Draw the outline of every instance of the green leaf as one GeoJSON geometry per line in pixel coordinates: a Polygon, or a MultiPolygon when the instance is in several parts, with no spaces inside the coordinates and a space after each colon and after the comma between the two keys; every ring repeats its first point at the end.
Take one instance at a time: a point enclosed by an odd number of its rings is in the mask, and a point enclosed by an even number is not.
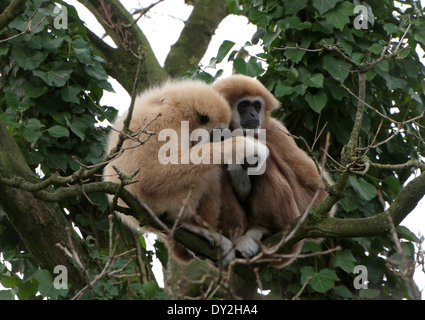
{"type": "Polygon", "coordinates": [[[73,42],[74,46],[74,53],[76,57],[81,63],[86,64],[91,64],[92,62],[91,52],[90,48],[85,41],[81,39],[78,39],[73,42]]]}
{"type": "Polygon", "coordinates": [[[59,113],[55,113],[51,115],[55,121],[56,121],[63,126],[65,126],[67,123],[67,119],[68,121],[71,117],[71,114],[68,112],[61,112],[59,113]]]}
{"type": "Polygon", "coordinates": [[[397,33],[399,31],[399,27],[392,23],[385,23],[383,27],[387,34],[388,35],[397,33]]]}
{"type": "Polygon", "coordinates": [[[301,10],[305,8],[308,2],[308,0],[299,0],[295,1],[291,0],[286,0],[284,1],[285,13],[289,15],[292,14],[294,14],[301,10]]]}
{"type": "Polygon", "coordinates": [[[320,112],[326,105],[327,101],[327,97],[325,93],[324,92],[320,92],[317,94],[313,95],[309,93],[306,94],[305,98],[307,102],[308,102],[310,106],[315,112],[320,113],[320,112]]]}
{"type": "Polygon", "coordinates": [[[54,137],[56,138],[65,137],[69,137],[69,133],[68,129],[59,125],[54,125],[48,129],[49,134],[54,137]]]}
{"type": "Polygon", "coordinates": [[[251,8],[253,9],[249,10],[248,16],[250,20],[251,21],[255,24],[260,27],[266,27],[268,24],[268,18],[266,14],[262,12],[255,8],[251,8]]]}
{"type": "Polygon", "coordinates": [[[246,66],[247,75],[253,77],[255,77],[261,75],[265,70],[261,67],[261,63],[254,57],[251,57],[248,62],[246,66]]]}
{"type": "Polygon", "coordinates": [[[350,250],[346,249],[336,253],[335,258],[333,262],[333,266],[335,267],[339,267],[348,273],[353,273],[354,269],[357,264],[357,262],[350,250]]]}
{"type": "MultiPolygon", "coordinates": [[[[306,51],[295,49],[286,49],[284,52],[284,56],[289,59],[295,62],[295,63],[299,63],[304,56],[306,52],[306,51]]],[[[292,44],[290,43],[287,44],[289,45],[287,46],[292,47],[292,44]]],[[[294,46],[295,48],[295,43],[294,46]]]]}
{"type": "Polygon", "coordinates": [[[336,281],[340,280],[339,279],[335,271],[326,268],[321,270],[317,273],[311,266],[306,266],[301,269],[301,283],[305,283],[308,277],[311,277],[309,284],[314,290],[320,293],[324,293],[334,287],[336,281]]]}
{"type": "Polygon", "coordinates": [[[50,86],[63,87],[69,79],[72,72],[72,69],[67,65],[63,63],[54,63],[51,67],[51,69],[47,71],[35,70],[33,72],[34,75],[42,79],[46,83],[50,86]]]}
{"type": "Polygon", "coordinates": [[[34,299],[37,293],[37,285],[34,284],[35,281],[22,281],[18,286],[19,290],[17,294],[20,301],[21,300],[25,300],[34,299]]]}
{"type": "Polygon", "coordinates": [[[381,76],[385,79],[387,87],[391,90],[400,89],[405,88],[403,87],[407,86],[407,82],[403,79],[394,77],[388,74],[384,74],[381,76]]]}
{"type": "Polygon", "coordinates": [[[299,84],[301,85],[297,85],[294,89],[295,93],[298,95],[303,96],[305,94],[306,90],[308,87],[308,86],[304,84],[299,84]]]}
{"type": "Polygon", "coordinates": [[[74,118],[69,124],[69,127],[73,133],[77,135],[81,140],[84,140],[85,138],[85,132],[86,132],[88,128],[86,123],[85,123],[83,119],[78,118],[74,118]]]}
{"type": "Polygon", "coordinates": [[[321,243],[317,242],[318,241],[306,240],[303,245],[302,249],[302,253],[311,253],[318,252],[322,250],[321,247],[321,243]]]}
{"type": "Polygon", "coordinates": [[[407,240],[415,242],[419,242],[419,238],[411,231],[406,227],[400,225],[396,227],[396,231],[401,235],[401,237],[407,240]]]}
{"type": "Polygon", "coordinates": [[[57,299],[59,295],[66,296],[68,291],[68,289],[56,289],[54,286],[52,277],[48,271],[40,269],[35,272],[34,277],[38,282],[38,286],[37,288],[40,293],[43,297],[47,297],[53,299],[57,299]]]}
{"type": "Polygon", "coordinates": [[[283,96],[292,94],[294,90],[294,88],[282,81],[279,81],[276,87],[274,92],[276,96],[278,98],[283,96]]]}
{"type": "Polygon", "coordinates": [[[237,73],[246,75],[252,77],[258,76],[262,74],[264,71],[261,66],[258,65],[257,60],[254,56],[247,62],[240,58],[236,58],[234,61],[233,66],[237,72],[237,73]]]}
{"type": "Polygon", "coordinates": [[[345,2],[340,3],[331,11],[325,14],[326,21],[342,31],[344,28],[344,26],[350,22],[350,18],[349,17],[354,14],[354,5],[347,1],[343,1],[345,2]]]}
{"type": "Polygon", "coordinates": [[[222,62],[225,57],[235,44],[235,43],[231,41],[225,40],[221,45],[218,51],[216,63],[218,63],[222,62]]]}
{"type": "Polygon", "coordinates": [[[311,23],[307,21],[301,21],[300,17],[294,16],[292,16],[285,19],[280,20],[276,23],[280,28],[284,30],[289,29],[293,29],[302,30],[311,28],[311,23]]]}
{"type": "Polygon", "coordinates": [[[353,297],[352,293],[349,290],[346,286],[342,285],[340,286],[336,286],[335,289],[336,294],[344,298],[348,299],[352,299],[353,297]]]}
{"type": "Polygon", "coordinates": [[[22,32],[23,31],[27,28],[27,22],[22,14],[15,19],[8,25],[8,28],[12,28],[22,32]]]}
{"type": "Polygon", "coordinates": [[[281,31],[278,27],[274,32],[266,32],[263,37],[263,44],[265,48],[270,49],[270,47],[275,39],[280,35],[281,31]]]}
{"type": "Polygon", "coordinates": [[[378,69],[384,72],[388,72],[390,68],[390,62],[386,60],[379,62],[376,66],[376,68],[380,68],[378,69]]]}
{"type": "Polygon", "coordinates": [[[167,268],[168,260],[168,250],[166,245],[164,245],[164,242],[157,240],[156,240],[154,244],[155,249],[155,253],[156,257],[160,260],[161,263],[164,268],[167,268]]]}
{"type": "Polygon", "coordinates": [[[3,47],[5,48],[0,48],[0,56],[3,56],[7,54],[9,50],[9,48],[7,47],[3,47]]]}
{"type": "Polygon", "coordinates": [[[6,288],[12,288],[18,285],[21,280],[15,276],[2,276],[1,279],[1,284],[6,288]]]}
{"type": "Polygon", "coordinates": [[[42,134],[40,130],[43,126],[39,120],[34,118],[30,119],[29,119],[27,123],[23,132],[23,135],[26,140],[33,143],[37,141],[38,139],[42,134]]]}
{"type": "Polygon", "coordinates": [[[393,176],[389,176],[385,178],[383,182],[385,186],[387,186],[392,198],[395,199],[395,198],[399,193],[402,187],[399,179],[398,179],[393,176]]]}
{"type": "Polygon", "coordinates": [[[42,162],[44,158],[41,152],[37,151],[31,152],[27,152],[29,153],[25,154],[25,159],[27,160],[28,164],[33,165],[37,165],[41,163],[39,162],[42,162]]]}
{"type": "Polygon", "coordinates": [[[4,98],[3,98],[7,105],[9,107],[16,110],[18,107],[20,103],[20,101],[19,97],[15,94],[10,92],[6,92],[4,95],[4,98]]]}
{"type": "Polygon", "coordinates": [[[317,74],[313,74],[307,81],[306,84],[310,87],[321,88],[323,87],[323,83],[324,77],[321,73],[315,73],[317,74]]]}
{"type": "Polygon", "coordinates": [[[228,10],[230,14],[240,14],[239,1],[237,0],[226,0],[226,4],[228,8],[228,10]]]}
{"type": "Polygon", "coordinates": [[[17,46],[12,48],[11,57],[12,61],[16,62],[19,66],[26,70],[33,70],[39,67],[39,66],[46,56],[45,54],[37,50],[31,50],[25,47],[17,46]]]}
{"type": "Polygon", "coordinates": [[[338,2],[343,1],[341,0],[313,0],[313,6],[318,10],[320,15],[322,15],[328,11],[328,10],[333,9],[338,2]]]}
{"type": "Polygon", "coordinates": [[[107,90],[107,91],[115,93],[115,91],[112,86],[111,83],[110,83],[106,80],[101,80],[97,82],[96,81],[96,85],[102,89],[107,90]]]}
{"type": "Polygon", "coordinates": [[[85,71],[89,76],[98,80],[106,80],[108,79],[108,75],[101,65],[98,61],[93,61],[93,65],[86,65],[84,68],[85,71]]]}
{"type": "Polygon", "coordinates": [[[372,299],[378,297],[380,293],[380,291],[375,289],[363,289],[359,291],[359,297],[361,298],[372,299]]]}
{"type": "Polygon", "coordinates": [[[41,131],[37,131],[25,129],[22,134],[26,141],[33,143],[37,141],[42,135],[42,133],[41,131]]]}
{"type": "Polygon", "coordinates": [[[25,97],[30,98],[37,98],[44,94],[47,90],[47,87],[45,86],[40,87],[32,82],[26,82],[24,85],[24,91],[25,97]]]}
{"type": "Polygon", "coordinates": [[[25,127],[25,128],[33,130],[40,130],[43,125],[38,119],[32,118],[33,119],[29,119],[25,127]]]}
{"type": "Polygon", "coordinates": [[[44,48],[48,50],[56,52],[57,50],[62,44],[64,40],[64,38],[60,37],[53,37],[49,34],[43,33],[42,36],[41,41],[42,39],[41,43],[43,47],[44,48]]]}
{"type": "Polygon", "coordinates": [[[140,235],[139,237],[139,241],[142,247],[142,248],[146,249],[146,241],[144,235],[140,235]]]}
{"type": "Polygon", "coordinates": [[[375,43],[372,45],[367,49],[368,51],[373,53],[377,55],[380,54],[381,54],[382,50],[383,50],[383,46],[377,43],[375,43]]]}
{"type": "Polygon", "coordinates": [[[342,81],[343,81],[348,77],[349,73],[349,72],[342,69],[338,66],[341,66],[346,69],[350,69],[350,65],[346,62],[339,59],[337,59],[329,55],[326,55],[323,59],[323,67],[334,79],[338,79],[338,78],[342,81]]]}
{"type": "Polygon", "coordinates": [[[344,198],[340,200],[339,201],[338,203],[340,204],[344,211],[349,212],[351,212],[358,208],[358,200],[356,194],[351,190],[347,190],[344,198]]]}
{"type": "Polygon", "coordinates": [[[63,100],[67,102],[79,104],[80,102],[78,95],[81,91],[82,90],[78,87],[73,86],[69,85],[65,85],[67,86],[63,86],[61,90],[61,96],[63,100]]]}
{"type": "Polygon", "coordinates": [[[150,281],[145,282],[142,284],[142,288],[145,293],[147,299],[151,298],[158,290],[159,288],[157,283],[153,280],[148,280],[150,281]]]}
{"type": "Polygon", "coordinates": [[[414,33],[413,32],[414,39],[419,42],[424,46],[425,46],[425,30],[423,29],[418,31],[414,33]]]}
{"type": "Polygon", "coordinates": [[[377,193],[377,189],[371,184],[366,181],[362,178],[361,177],[359,178],[354,176],[350,176],[349,180],[351,185],[356,192],[364,199],[368,201],[372,200],[375,197],[377,193]]]}
{"type": "Polygon", "coordinates": [[[14,290],[0,290],[0,300],[15,300],[15,294],[14,290]]]}

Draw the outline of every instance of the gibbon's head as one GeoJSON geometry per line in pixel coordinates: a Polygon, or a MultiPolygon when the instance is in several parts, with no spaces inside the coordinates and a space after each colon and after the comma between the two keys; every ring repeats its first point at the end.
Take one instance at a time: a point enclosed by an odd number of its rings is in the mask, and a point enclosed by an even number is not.
{"type": "Polygon", "coordinates": [[[279,102],[259,81],[244,75],[235,75],[218,81],[213,84],[213,88],[216,90],[227,100],[231,107],[232,111],[232,118],[230,126],[232,130],[239,128],[248,129],[256,129],[264,127],[264,121],[271,111],[279,107],[279,102]]]}
{"type": "Polygon", "coordinates": [[[190,132],[196,129],[202,128],[211,133],[214,128],[221,128],[228,127],[231,119],[231,110],[227,101],[215,90],[210,85],[198,80],[183,79],[164,83],[162,86],[150,90],[144,94],[143,100],[150,103],[142,103],[146,106],[151,106],[154,104],[167,111],[162,113],[161,119],[167,120],[163,122],[179,126],[181,121],[189,121],[190,132]]]}

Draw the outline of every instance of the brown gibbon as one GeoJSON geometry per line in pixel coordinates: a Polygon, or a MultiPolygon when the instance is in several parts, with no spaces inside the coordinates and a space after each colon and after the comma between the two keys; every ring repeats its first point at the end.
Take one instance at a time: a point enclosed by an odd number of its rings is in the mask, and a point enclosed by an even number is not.
{"type": "MultiPolygon", "coordinates": [[[[254,175],[248,176],[245,169],[240,165],[229,165],[228,168],[234,190],[244,207],[248,222],[246,235],[240,238],[236,248],[240,252],[251,255],[260,249],[255,241],[262,239],[266,234],[281,231],[288,227],[290,223],[304,212],[312,201],[315,193],[319,192],[314,205],[322,202],[327,195],[319,173],[312,159],[301,149],[297,145],[287,129],[282,123],[271,117],[271,111],[278,108],[279,102],[274,97],[259,81],[243,75],[235,75],[218,81],[213,84],[213,88],[219,92],[230,104],[232,112],[230,130],[241,129],[245,130],[252,129],[257,134],[259,129],[265,129],[266,141],[262,141],[269,148],[270,156],[267,160],[265,172],[261,175],[254,175]]],[[[294,255],[301,249],[302,244],[298,243],[290,250],[294,255]]],[[[281,267],[289,263],[293,259],[285,259],[274,264],[281,267]]],[[[256,136],[261,140],[261,135],[256,136]]]]}
{"type": "MultiPolygon", "coordinates": [[[[140,170],[133,178],[138,181],[124,187],[167,224],[172,226],[177,218],[180,226],[187,226],[189,230],[218,230],[221,207],[238,209],[236,196],[225,198],[229,201],[224,203],[222,184],[223,163],[241,163],[249,159],[264,164],[269,154],[265,145],[254,140],[240,136],[211,143],[214,129],[228,126],[231,119],[230,107],[225,99],[209,85],[196,80],[177,80],[167,82],[160,86],[149,89],[136,98],[130,126],[131,133],[140,133],[137,139],[126,139],[123,144],[123,153],[104,168],[104,180],[118,183],[119,179],[113,166],[123,173],[128,174],[140,170]],[[143,129],[154,132],[144,144],[139,143],[148,137],[143,129]]],[[[215,244],[221,246],[224,258],[223,265],[227,264],[234,258],[233,245],[229,239],[217,233],[218,239],[215,244]]],[[[119,132],[112,130],[108,138],[107,149],[108,153],[116,146],[119,138],[119,132]]],[[[136,218],[117,213],[118,217],[133,229],[139,228],[136,218]]],[[[126,113],[112,125],[117,130],[123,130],[126,113]]],[[[230,209],[227,214],[233,214],[230,209]]]]}

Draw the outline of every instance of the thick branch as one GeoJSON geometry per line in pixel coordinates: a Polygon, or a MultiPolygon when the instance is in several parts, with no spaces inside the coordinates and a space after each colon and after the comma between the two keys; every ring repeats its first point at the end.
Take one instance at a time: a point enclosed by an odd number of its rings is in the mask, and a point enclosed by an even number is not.
{"type": "MultiPolygon", "coordinates": [[[[57,203],[46,203],[35,198],[32,193],[26,191],[18,190],[13,187],[0,183],[0,206],[28,249],[42,268],[46,269],[52,272],[55,266],[61,264],[67,267],[69,273],[70,283],[75,287],[83,286],[85,281],[84,277],[68,258],[56,245],[58,243],[68,248],[66,228],[73,230],[71,225],[65,217],[63,212],[57,203]]],[[[37,183],[39,178],[31,171],[21,153],[18,146],[4,124],[0,120],[0,175],[7,178],[16,177],[20,177],[28,182],[37,183]]],[[[72,231],[73,244],[82,259],[88,260],[88,256],[76,233],[72,231]]]]}
{"type": "MultiPolygon", "coordinates": [[[[421,174],[402,189],[396,198],[388,209],[374,216],[363,218],[340,218],[326,217],[318,222],[313,216],[305,222],[291,240],[291,241],[284,245],[282,249],[290,247],[296,242],[306,238],[338,238],[361,237],[375,236],[389,231],[391,227],[388,217],[388,213],[396,225],[400,224],[403,220],[416,206],[425,194],[425,174],[421,174]]],[[[281,238],[281,235],[276,234],[265,241],[265,245],[277,244],[281,238]]]]}
{"type": "Polygon", "coordinates": [[[351,163],[353,159],[351,158],[355,156],[355,150],[358,145],[358,142],[362,124],[364,111],[364,105],[363,101],[365,100],[366,84],[366,73],[361,72],[358,74],[359,78],[359,96],[356,113],[355,120],[349,141],[343,153],[342,158],[345,164],[351,163]]]}
{"type": "Polygon", "coordinates": [[[13,0],[9,5],[0,15],[0,31],[6,27],[11,22],[17,17],[23,13],[24,13],[26,7],[25,2],[26,4],[26,0],[13,0]]]}
{"type": "Polygon", "coordinates": [[[96,49],[100,51],[106,62],[104,66],[108,74],[114,78],[131,94],[136,71],[137,69],[138,60],[135,56],[138,52],[139,45],[142,47],[144,58],[143,72],[141,80],[139,83],[139,91],[153,84],[161,82],[167,78],[167,74],[160,65],[146,37],[140,29],[137,24],[131,24],[134,20],[132,16],[118,0],[78,0],[88,8],[104,28],[106,32],[114,41],[117,46],[116,49],[111,48],[92,32],[87,33],[96,49]]]}
{"type": "Polygon", "coordinates": [[[368,164],[372,167],[373,167],[381,169],[396,170],[403,170],[411,168],[418,168],[422,170],[425,170],[425,163],[421,162],[420,160],[412,159],[405,162],[407,163],[401,164],[385,164],[375,163],[368,161],[368,164]]]}
{"type": "Polygon", "coordinates": [[[226,4],[224,0],[200,0],[197,1],[191,14],[185,24],[185,26],[177,42],[172,47],[165,61],[164,67],[168,74],[174,77],[180,76],[191,67],[196,66],[204,55],[207,49],[213,35],[220,22],[226,17],[228,13],[226,4]]]}
{"type": "MultiPolygon", "coordinates": [[[[100,193],[115,194],[120,185],[116,183],[103,181],[105,182],[96,182],[79,185],[58,188],[55,192],[39,191],[34,194],[36,198],[40,199],[47,202],[58,202],[67,199],[77,198],[85,194],[100,193]]],[[[217,248],[211,248],[210,244],[197,236],[180,228],[177,228],[174,233],[174,238],[192,251],[202,256],[210,259],[216,261],[219,254],[217,248]]],[[[121,189],[120,196],[129,208],[131,213],[139,219],[141,225],[147,225],[152,226],[161,231],[162,231],[162,227],[157,223],[135,197],[125,189],[121,189]]]]}

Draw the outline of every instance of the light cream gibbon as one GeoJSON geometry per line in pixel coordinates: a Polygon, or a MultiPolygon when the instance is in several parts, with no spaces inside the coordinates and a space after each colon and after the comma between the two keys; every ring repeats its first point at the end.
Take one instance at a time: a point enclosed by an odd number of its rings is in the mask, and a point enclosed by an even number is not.
{"type": "MultiPolygon", "coordinates": [[[[252,240],[259,240],[267,233],[286,229],[292,221],[303,213],[312,201],[316,191],[320,193],[314,204],[322,202],[327,195],[319,173],[312,159],[301,149],[297,145],[284,125],[270,115],[271,111],[279,107],[279,103],[269,91],[257,80],[241,75],[235,75],[218,81],[213,84],[213,88],[219,92],[229,103],[232,109],[231,130],[239,128],[246,129],[265,129],[266,144],[270,151],[270,156],[267,160],[265,174],[247,177],[246,172],[241,166],[229,166],[230,173],[234,189],[240,200],[244,205],[248,219],[248,230],[238,245],[238,250],[247,253],[254,252],[258,249],[252,240]]],[[[291,251],[295,253],[302,247],[299,242],[291,251]]],[[[279,266],[283,266],[292,260],[288,259],[276,264],[279,266]]]]}
{"type": "MultiPolygon", "coordinates": [[[[237,205],[223,202],[222,177],[223,163],[240,163],[250,158],[264,163],[269,154],[266,146],[241,136],[216,142],[211,142],[210,136],[215,128],[223,128],[229,125],[231,117],[230,107],[225,99],[210,86],[200,81],[188,80],[169,81],[161,86],[149,89],[136,98],[130,128],[133,134],[144,128],[154,133],[143,146],[137,141],[126,139],[123,145],[124,153],[104,168],[104,181],[120,182],[113,166],[116,166],[122,173],[130,174],[140,169],[133,179],[139,181],[124,187],[171,226],[179,216],[180,211],[184,209],[179,219],[179,226],[204,227],[217,231],[222,207],[233,207],[237,205]],[[201,141],[189,141],[189,139],[196,140],[203,133],[207,133],[207,137],[201,141]],[[245,153],[243,148],[255,145],[245,153]],[[187,198],[184,207],[182,201],[187,198]]],[[[225,255],[224,265],[234,258],[234,252],[228,252],[233,244],[226,238],[220,235],[219,241],[225,255]]],[[[108,154],[117,144],[119,133],[111,130],[107,146],[108,154]]],[[[122,130],[126,113],[113,124],[115,129],[122,130]]],[[[126,219],[121,216],[132,227],[137,228],[135,219],[126,219]]],[[[146,140],[146,135],[141,133],[138,140],[146,140]]]]}

